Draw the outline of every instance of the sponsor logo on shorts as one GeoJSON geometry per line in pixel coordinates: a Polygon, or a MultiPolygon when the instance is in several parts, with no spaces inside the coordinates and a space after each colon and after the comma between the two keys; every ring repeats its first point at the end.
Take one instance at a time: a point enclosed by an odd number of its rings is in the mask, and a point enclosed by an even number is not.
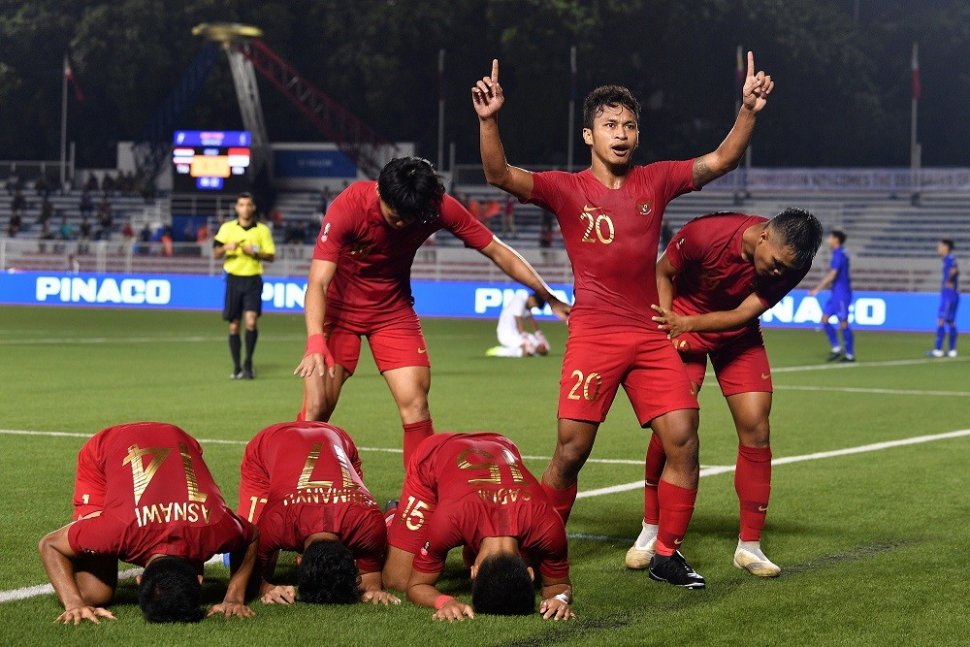
{"type": "Polygon", "coordinates": [[[684,538],[679,538],[681,539],[675,539],[674,542],[675,545],[679,545],[682,543],[683,539],[684,538]]]}
{"type": "Polygon", "coordinates": [[[768,508],[768,506],[758,506],[758,511],[761,512],[767,512],[768,508]]]}
{"type": "Polygon", "coordinates": [[[770,372],[768,373],[761,373],[761,379],[766,380],[770,379],[770,372]]]}
{"type": "Polygon", "coordinates": [[[425,354],[427,351],[427,349],[425,348],[418,348],[417,350],[418,354],[425,354]]]}

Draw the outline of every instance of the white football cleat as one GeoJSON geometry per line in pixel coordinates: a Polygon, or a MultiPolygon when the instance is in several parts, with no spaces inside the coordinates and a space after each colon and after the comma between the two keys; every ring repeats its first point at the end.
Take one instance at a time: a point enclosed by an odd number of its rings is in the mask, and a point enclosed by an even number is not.
{"type": "Polygon", "coordinates": [[[944,353],[945,352],[940,349],[933,349],[927,353],[927,356],[939,358],[944,357],[944,353]]]}
{"type": "Polygon", "coordinates": [[[733,562],[735,567],[746,570],[753,575],[760,577],[776,577],[780,575],[781,571],[780,567],[773,563],[765,556],[757,542],[740,542],[735,553],[733,562]]]}
{"type": "Polygon", "coordinates": [[[956,349],[951,349],[953,350],[948,351],[947,355],[952,358],[958,356],[958,353],[956,349]]]}
{"type": "Polygon", "coordinates": [[[626,567],[632,570],[644,570],[648,568],[651,560],[656,551],[656,537],[653,537],[644,548],[638,548],[635,543],[626,553],[625,562],[626,567]]]}

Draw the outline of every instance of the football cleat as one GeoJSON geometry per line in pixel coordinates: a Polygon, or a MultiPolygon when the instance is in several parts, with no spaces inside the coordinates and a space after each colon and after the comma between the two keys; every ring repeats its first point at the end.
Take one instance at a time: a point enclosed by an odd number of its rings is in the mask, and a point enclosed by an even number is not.
{"type": "Polygon", "coordinates": [[[242,370],[242,377],[239,379],[251,380],[255,378],[255,373],[253,368],[247,368],[242,370]]]}
{"type": "Polygon", "coordinates": [[[953,358],[958,356],[958,353],[956,349],[952,349],[947,353],[948,357],[949,357],[953,358]]]}
{"type": "Polygon", "coordinates": [[[759,547],[746,547],[739,544],[734,555],[733,563],[736,568],[746,570],[753,575],[760,577],[776,577],[780,575],[781,569],[767,558],[759,547]]]}
{"type": "Polygon", "coordinates": [[[839,361],[843,363],[854,363],[856,360],[854,355],[843,355],[839,361]]]}
{"type": "Polygon", "coordinates": [[[925,356],[930,357],[939,358],[944,357],[944,351],[940,349],[934,349],[927,352],[925,356]]]}
{"type": "Polygon", "coordinates": [[[691,590],[705,588],[706,584],[704,578],[695,571],[688,563],[680,551],[676,551],[673,555],[666,557],[656,554],[652,558],[648,570],[648,574],[651,579],[691,590]]]}
{"type": "Polygon", "coordinates": [[[840,351],[833,351],[827,356],[826,361],[830,362],[838,360],[843,356],[841,349],[840,351]]]}
{"type": "Polygon", "coordinates": [[[627,552],[625,558],[625,563],[626,567],[632,570],[643,570],[648,568],[653,557],[656,551],[656,537],[653,537],[644,548],[639,548],[634,544],[627,552]]]}
{"type": "Polygon", "coordinates": [[[490,348],[485,351],[485,355],[491,357],[499,356],[504,350],[504,346],[495,346],[490,348]]]}
{"type": "Polygon", "coordinates": [[[229,375],[230,379],[237,380],[245,379],[244,378],[244,374],[242,370],[241,369],[239,370],[234,372],[229,375]]]}

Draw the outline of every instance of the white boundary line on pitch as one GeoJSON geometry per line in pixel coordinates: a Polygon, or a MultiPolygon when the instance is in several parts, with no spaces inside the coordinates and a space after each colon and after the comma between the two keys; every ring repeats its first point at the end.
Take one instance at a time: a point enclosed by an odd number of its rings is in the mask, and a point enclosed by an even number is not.
{"type": "MultiPolygon", "coordinates": [[[[772,459],[772,466],[778,465],[864,453],[905,446],[932,442],[942,440],[970,436],[970,428],[945,433],[913,437],[836,450],[772,459]]],[[[47,584],[0,592],[0,603],[33,597],[53,592],[51,585],[47,584]]],[[[588,498],[643,488],[643,479],[634,482],[579,492],[576,498],[588,498]]],[[[699,472],[701,477],[733,472],[736,466],[712,466],[704,468],[699,472]]],[[[119,579],[127,579],[140,573],[142,569],[130,569],[119,573],[119,579]]],[[[49,432],[47,435],[88,437],[82,434],[71,434],[64,432],[49,432]]],[[[205,563],[216,563],[221,560],[221,556],[215,556],[205,563]]],[[[1,434],[10,430],[0,430],[1,434]]]]}
{"type": "Polygon", "coordinates": [[[837,392],[886,395],[944,396],[957,397],[970,397],[970,391],[918,390],[897,389],[864,387],[832,387],[804,385],[773,385],[774,390],[824,392],[837,392]]]}
{"type": "Polygon", "coordinates": [[[915,365],[952,363],[966,361],[967,358],[922,358],[918,359],[905,359],[867,362],[867,361],[848,362],[842,363],[838,362],[796,366],[772,367],[771,374],[780,373],[826,370],[857,369],[861,368],[882,367],[911,366],[915,365]]]}

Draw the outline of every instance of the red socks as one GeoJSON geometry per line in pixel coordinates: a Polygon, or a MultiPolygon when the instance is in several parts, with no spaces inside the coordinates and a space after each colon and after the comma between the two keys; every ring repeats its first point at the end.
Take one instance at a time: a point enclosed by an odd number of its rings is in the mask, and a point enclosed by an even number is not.
{"type": "Polygon", "coordinates": [[[403,457],[405,469],[407,469],[411,457],[416,451],[421,442],[434,434],[432,420],[430,419],[402,425],[404,431],[403,444],[403,457]]]}
{"type": "Polygon", "coordinates": [[[659,524],[660,512],[658,497],[658,486],[665,463],[666,457],[658,435],[652,434],[646,455],[645,464],[644,505],[643,522],[654,525],[659,524]]]}
{"type": "Polygon", "coordinates": [[[658,487],[658,495],[660,511],[660,522],[658,532],[656,553],[662,556],[669,557],[677,550],[685,535],[693,512],[697,493],[696,489],[691,490],[674,485],[661,480],[658,487]]]}
{"type": "Polygon", "coordinates": [[[765,522],[771,487],[771,447],[758,448],[739,446],[735,474],[735,487],[740,503],[740,541],[759,541],[765,522]]]}
{"type": "Polygon", "coordinates": [[[540,485],[542,489],[546,494],[556,511],[562,519],[564,526],[567,522],[577,495],[578,484],[575,483],[571,486],[564,489],[556,489],[549,485],[544,480],[540,480],[540,485]]]}

